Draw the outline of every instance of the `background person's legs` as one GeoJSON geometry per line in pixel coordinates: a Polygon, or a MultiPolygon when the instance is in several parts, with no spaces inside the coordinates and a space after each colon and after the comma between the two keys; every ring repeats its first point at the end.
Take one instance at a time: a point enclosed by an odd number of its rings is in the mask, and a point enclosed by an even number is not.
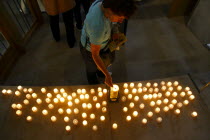
{"type": "Polygon", "coordinates": [[[50,22],[50,26],[53,36],[56,41],[59,41],[60,40],[60,36],[59,21],[59,15],[57,15],[53,16],[49,15],[50,22]]]}

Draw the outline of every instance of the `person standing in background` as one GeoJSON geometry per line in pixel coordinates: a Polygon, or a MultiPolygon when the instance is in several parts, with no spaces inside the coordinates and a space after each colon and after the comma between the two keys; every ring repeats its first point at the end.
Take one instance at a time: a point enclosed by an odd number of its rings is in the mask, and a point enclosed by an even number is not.
{"type": "Polygon", "coordinates": [[[75,0],[43,0],[43,3],[45,7],[45,9],[48,15],[49,15],[50,23],[51,30],[54,38],[57,42],[60,40],[60,36],[59,19],[59,14],[62,14],[64,23],[65,24],[67,40],[68,44],[70,48],[73,48],[76,40],[75,37],[74,33],[73,16],[73,8],[74,8],[76,4],[75,5],[75,0]]]}

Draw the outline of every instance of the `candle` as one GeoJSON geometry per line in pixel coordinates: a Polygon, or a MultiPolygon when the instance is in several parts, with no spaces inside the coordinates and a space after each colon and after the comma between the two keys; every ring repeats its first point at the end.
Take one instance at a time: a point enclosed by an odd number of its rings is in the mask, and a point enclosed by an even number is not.
{"type": "Polygon", "coordinates": [[[134,87],[134,83],[130,83],[130,88],[133,88],[134,87]]]}
{"type": "Polygon", "coordinates": [[[28,103],[30,102],[26,99],[22,102],[26,105],[30,104],[28,103]]]}
{"type": "Polygon", "coordinates": [[[110,97],[111,101],[116,101],[117,99],[119,90],[119,86],[117,85],[112,85],[114,86],[110,88],[110,97]]]}
{"type": "Polygon", "coordinates": [[[153,88],[149,88],[149,93],[153,93],[153,88]]]}
{"type": "Polygon", "coordinates": [[[169,101],[166,97],[163,101],[164,104],[167,104],[169,101]]]}
{"type": "Polygon", "coordinates": [[[64,93],[65,91],[64,87],[63,89],[62,87],[60,90],[61,93],[64,93]]]}
{"type": "Polygon", "coordinates": [[[71,101],[68,101],[68,105],[70,108],[73,104],[71,101]]]}
{"type": "Polygon", "coordinates": [[[25,93],[29,92],[28,91],[27,88],[24,88],[23,91],[25,93]]]}
{"type": "Polygon", "coordinates": [[[144,109],[145,106],[142,102],[139,106],[140,109],[144,109]]]}
{"type": "Polygon", "coordinates": [[[103,107],[102,110],[103,114],[104,113],[107,111],[106,107],[103,107]]]}
{"type": "Polygon", "coordinates": [[[131,116],[127,116],[126,119],[128,121],[132,120],[131,119],[131,116]]]}
{"type": "Polygon", "coordinates": [[[123,112],[127,112],[128,110],[128,108],[127,107],[123,107],[123,112]]]}
{"type": "Polygon", "coordinates": [[[154,83],[153,86],[153,87],[157,87],[158,85],[158,83],[154,83]]]}
{"type": "Polygon", "coordinates": [[[143,91],[143,89],[142,88],[138,88],[138,93],[142,93],[143,91]]]}
{"type": "Polygon", "coordinates": [[[68,94],[64,92],[63,94],[62,94],[65,99],[68,95],[68,94]]]}
{"type": "Polygon", "coordinates": [[[149,81],[147,84],[146,82],[146,87],[150,87],[151,85],[151,83],[149,81]]]}
{"type": "Polygon", "coordinates": [[[161,105],[162,101],[161,100],[157,100],[156,104],[159,105],[161,105]]]}
{"type": "Polygon", "coordinates": [[[126,88],[128,88],[128,84],[126,83],[124,83],[123,87],[126,88]]]}
{"type": "Polygon", "coordinates": [[[21,93],[19,91],[15,91],[15,95],[18,96],[20,96],[21,93]]]}
{"type": "Polygon", "coordinates": [[[162,97],[162,93],[158,93],[158,98],[161,98],[162,97]]]}
{"type": "Polygon", "coordinates": [[[187,87],[186,86],[185,91],[189,91],[190,89],[191,88],[187,87]]]}
{"type": "Polygon", "coordinates": [[[87,126],[88,122],[85,120],[82,122],[84,126],[87,126]]]}
{"type": "Polygon", "coordinates": [[[160,112],[160,108],[158,107],[156,107],[155,110],[156,113],[159,113],[160,112]]]}
{"type": "Polygon", "coordinates": [[[166,86],[162,86],[161,90],[164,91],[166,90],[166,86]]]}
{"type": "Polygon", "coordinates": [[[67,127],[66,125],[66,131],[68,131],[68,133],[71,129],[72,128],[68,125],[67,127]]]}
{"type": "Polygon", "coordinates": [[[30,87],[28,90],[29,93],[32,93],[33,91],[32,87],[31,89],[30,87]]]}
{"type": "Polygon", "coordinates": [[[79,109],[75,108],[74,111],[75,114],[78,114],[79,113],[79,109]]]}
{"type": "Polygon", "coordinates": [[[177,102],[177,101],[178,100],[174,99],[171,101],[174,106],[177,102]]]}
{"type": "Polygon", "coordinates": [[[154,116],[152,115],[154,114],[150,111],[151,112],[148,112],[147,116],[150,117],[154,116]]]}
{"type": "Polygon", "coordinates": [[[186,95],[185,92],[181,92],[180,95],[182,97],[184,97],[186,95]]]}
{"type": "Polygon", "coordinates": [[[165,84],[165,82],[163,81],[161,81],[161,85],[164,86],[165,84]]]}
{"type": "Polygon", "coordinates": [[[128,94],[128,99],[132,99],[132,94],[128,94]]]}
{"type": "Polygon", "coordinates": [[[139,96],[135,96],[134,99],[134,101],[139,101],[139,96]]]}
{"type": "Polygon", "coordinates": [[[51,99],[50,98],[46,98],[45,101],[46,103],[50,103],[51,101],[51,99]]]}
{"type": "Polygon", "coordinates": [[[155,93],[159,92],[159,90],[160,89],[156,88],[154,90],[155,93]]]}
{"type": "Polygon", "coordinates": [[[96,108],[99,109],[101,105],[99,104],[101,103],[96,103],[96,108]]]}
{"type": "Polygon", "coordinates": [[[101,93],[100,91],[98,94],[99,97],[102,97],[103,95],[102,91],[101,93]]]}
{"type": "Polygon", "coordinates": [[[13,104],[10,106],[14,109],[18,108],[17,107],[17,105],[15,104],[13,104]]]}
{"type": "Polygon", "coordinates": [[[32,96],[33,98],[37,98],[37,94],[35,93],[33,93],[32,96]]]}
{"type": "Polygon", "coordinates": [[[124,96],[121,97],[122,102],[125,102],[126,101],[126,97],[124,96]]]}
{"type": "Polygon", "coordinates": [[[47,93],[47,97],[50,98],[52,98],[52,94],[51,93],[47,93]]]}
{"type": "Polygon", "coordinates": [[[191,114],[192,117],[194,118],[198,116],[197,112],[193,111],[191,114]]]}
{"type": "Polygon", "coordinates": [[[133,116],[136,117],[138,116],[138,112],[137,111],[133,111],[133,116]]]}
{"type": "Polygon", "coordinates": [[[87,104],[86,103],[82,103],[82,108],[86,109],[85,108],[87,107],[87,104]]]}
{"type": "Polygon", "coordinates": [[[33,121],[32,120],[32,117],[31,116],[27,116],[26,120],[29,122],[33,121]]]}
{"type": "Polygon", "coordinates": [[[52,122],[54,122],[58,119],[54,116],[52,116],[51,119],[52,122]]]}
{"type": "Polygon", "coordinates": [[[102,88],[100,87],[98,87],[98,92],[101,92],[102,90],[102,88]]]}
{"type": "Polygon", "coordinates": [[[133,88],[132,91],[133,94],[136,94],[137,93],[137,89],[135,88],[133,88]]]}
{"type": "Polygon", "coordinates": [[[37,107],[33,106],[35,107],[32,107],[32,111],[35,112],[36,112],[38,111],[37,107]]]}
{"type": "Polygon", "coordinates": [[[164,112],[168,112],[169,108],[169,107],[166,106],[163,108],[164,112]]]}
{"type": "Polygon", "coordinates": [[[6,94],[7,92],[6,88],[5,90],[4,88],[2,91],[3,94],[6,94]]]}
{"type": "Polygon", "coordinates": [[[173,87],[169,87],[168,89],[171,93],[173,91],[173,87]]]}
{"type": "Polygon", "coordinates": [[[168,87],[172,86],[172,82],[168,82],[167,85],[168,87]]]}
{"type": "Polygon", "coordinates": [[[181,114],[180,113],[180,110],[178,109],[176,109],[174,113],[177,115],[181,114]]]}
{"type": "Polygon", "coordinates": [[[74,125],[77,125],[78,124],[78,120],[76,119],[74,119],[73,122],[74,125]]]}
{"type": "Polygon", "coordinates": [[[21,110],[17,110],[16,113],[18,116],[22,115],[22,111],[21,110]]]}
{"type": "Polygon", "coordinates": [[[82,94],[86,94],[86,89],[82,89],[82,94]]]}
{"type": "Polygon", "coordinates": [[[64,110],[61,108],[59,108],[58,111],[59,114],[63,114],[64,110]]]}
{"type": "Polygon", "coordinates": [[[53,91],[55,91],[53,92],[57,94],[59,92],[57,88],[56,87],[53,91]]]}
{"type": "Polygon", "coordinates": [[[79,98],[78,100],[77,98],[73,101],[77,104],[79,104],[80,100],[79,102],[79,98]]]}
{"type": "Polygon", "coordinates": [[[77,89],[77,93],[80,94],[82,93],[82,90],[81,89],[77,89]]]}
{"type": "Polygon", "coordinates": [[[103,89],[103,93],[106,94],[107,94],[108,90],[107,92],[107,89],[103,89]]]}
{"type": "Polygon", "coordinates": [[[91,94],[94,94],[95,92],[94,88],[93,90],[92,88],[90,91],[91,94]]]}
{"type": "Polygon", "coordinates": [[[43,115],[47,115],[48,113],[48,111],[44,109],[42,112],[43,115]]]}
{"type": "Polygon", "coordinates": [[[152,94],[149,94],[148,97],[149,100],[151,100],[153,96],[152,94]]]}
{"type": "Polygon", "coordinates": [[[184,102],[184,105],[188,105],[189,103],[189,101],[188,100],[184,100],[183,104],[184,102]]]}
{"type": "Polygon", "coordinates": [[[153,101],[151,101],[150,104],[151,107],[155,106],[155,102],[153,101]]]}
{"type": "Polygon", "coordinates": [[[49,109],[53,109],[54,107],[54,105],[53,104],[49,104],[48,107],[49,109]]]}
{"type": "Polygon", "coordinates": [[[92,104],[90,103],[88,103],[87,106],[88,109],[91,109],[92,108],[92,104]]]}
{"type": "Polygon", "coordinates": [[[18,109],[22,109],[22,105],[21,104],[17,104],[16,107],[18,109]]]}
{"type": "Polygon", "coordinates": [[[26,98],[29,99],[31,99],[31,95],[30,94],[26,94],[26,98]]]}
{"type": "Polygon", "coordinates": [[[182,89],[182,86],[178,86],[177,89],[179,91],[183,90],[182,89]]]}
{"type": "Polygon", "coordinates": [[[178,104],[177,102],[177,107],[180,108],[182,107],[182,103],[180,101],[178,104]]]}
{"type": "Polygon", "coordinates": [[[175,86],[178,86],[179,82],[178,84],[178,81],[176,81],[172,84],[175,86]]]}
{"type": "Polygon", "coordinates": [[[101,116],[100,119],[101,121],[105,121],[105,116],[101,116]]]}
{"type": "Polygon", "coordinates": [[[70,108],[68,108],[67,110],[66,108],[66,113],[68,114],[72,114],[70,113],[72,112],[70,108]]]}
{"type": "Polygon", "coordinates": [[[106,106],[107,104],[106,100],[105,102],[104,100],[102,103],[103,106],[106,106]]]}
{"type": "Polygon", "coordinates": [[[97,96],[94,96],[93,98],[93,102],[94,100],[96,103],[97,99],[97,96]]]}
{"type": "Polygon", "coordinates": [[[173,104],[169,104],[169,109],[173,109],[174,107],[174,105],[173,104]]]}
{"type": "Polygon", "coordinates": [[[82,113],[82,118],[87,118],[87,114],[86,113],[82,113]]]}
{"type": "Polygon", "coordinates": [[[86,97],[82,94],[80,96],[81,101],[82,100],[86,97]]]}
{"type": "Polygon", "coordinates": [[[148,95],[146,93],[143,97],[144,100],[147,100],[148,99],[148,95]]]}
{"type": "Polygon", "coordinates": [[[98,128],[97,125],[93,125],[92,129],[95,131],[97,131],[98,128]]]}
{"type": "Polygon", "coordinates": [[[143,92],[146,92],[147,90],[147,88],[145,86],[143,89],[143,92]]]}
{"type": "Polygon", "coordinates": [[[191,91],[187,91],[187,95],[192,95],[192,92],[191,91]]]}
{"type": "Polygon", "coordinates": [[[167,97],[169,97],[171,93],[168,91],[165,93],[166,98],[167,97]]]}
{"type": "Polygon", "coordinates": [[[192,100],[196,99],[195,98],[195,96],[194,95],[190,95],[189,99],[192,100]]]}
{"type": "Polygon", "coordinates": [[[20,84],[17,88],[18,90],[22,90],[23,88],[20,84]]]}
{"type": "Polygon", "coordinates": [[[134,107],[134,103],[132,101],[129,105],[130,108],[133,108],[134,107]]]}
{"type": "Polygon", "coordinates": [[[142,124],[146,124],[147,123],[147,119],[145,118],[142,119],[142,124]]]}
{"type": "Polygon", "coordinates": [[[85,99],[89,99],[89,94],[85,94],[85,99]]]}
{"type": "Polygon", "coordinates": [[[162,118],[160,117],[159,117],[155,120],[159,123],[163,122],[162,121],[162,118]]]}
{"type": "Polygon", "coordinates": [[[177,97],[178,93],[177,95],[177,92],[173,92],[172,96],[175,97],[177,97]]]}
{"type": "Polygon", "coordinates": [[[72,96],[70,95],[68,95],[67,98],[70,102],[72,100],[72,96]]]}
{"type": "Polygon", "coordinates": [[[73,96],[75,98],[77,95],[74,91],[72,94],[72,98],[73,96]]]}
{"type": "Polygon", "coordinates": [[[62,97],[60,96],[62,95],[58,94],[55,96],[59,99],[62,97]]]}
{"type": "Polygon", "coordinates": [[[112,127],[113,129],[117,129],[118,125],[115,123],[113,123],[112,127]]]}
{"type": "Polygon", "coordinates": [[[44,93],[46,93],[46,89],[45,88],[41,88],[41,92],[44,93]]]}
{"type": "Polygon", "coordinates": [[[90,118],[93,119],[95,119],[95,114],[90,114],[90,118]]]}
{"type": "Polygon", "coordinates": [[[65,116],[64,119],[65,122],[69,122],[69,117],[65,116]]]}
{"type": "Polygon", "coordinates": [[[41,104],[42,102],[42,100],[38,98],[37,101],[36,99],[37,104],[41,104]]]}

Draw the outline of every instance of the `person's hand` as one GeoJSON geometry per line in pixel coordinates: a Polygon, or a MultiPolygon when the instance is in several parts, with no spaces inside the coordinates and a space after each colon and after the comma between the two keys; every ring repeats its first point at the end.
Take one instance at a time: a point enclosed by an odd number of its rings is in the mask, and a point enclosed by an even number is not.
{"type": "Polygon", "coordinates": [[[109,86],[109,87],[113,87],[112,78],[110,75],[107,75],[105,79],[105,84],[109,86]]]}

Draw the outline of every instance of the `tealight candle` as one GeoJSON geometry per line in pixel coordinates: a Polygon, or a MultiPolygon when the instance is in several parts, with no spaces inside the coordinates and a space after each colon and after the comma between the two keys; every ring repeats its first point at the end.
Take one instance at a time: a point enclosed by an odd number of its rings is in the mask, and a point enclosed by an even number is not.
{"type": "Polygon", "coordinates": [[[197,112],[193,111],[191,114],[191,116],[195,118],[196,117],[198,116],[197,112]]]}
{"type": "Polygon", "coordinates": [[[96,103],[97,99],[97,96],[94,96],[93,98],[93,102],[94,100],[96,103]]]}
{"type": "Polygon", "coordinates": [[[163,122],[162,121],[162,118],[160,117],[159,117],[155,120],[159,123],[163,122]]]}
{"type": "Polygon", "coordinates": [[[192,95],[192,91],[187,91],[187,95],[192,95]]]}
{"type": "Polygon", "coordinates": [[[161,89],[163,91],[167,90],[166,89],[166,86],[162,86],[161,89]]]}
{"type": "Polygon", "coordinates": [[[147,100],[148,99],[148,95],[145,94],[143,97],[144,100],[147,100]]]}
{"type": "Polygon", "coordinates": [[[139,101],[139,96],[135,96],[134,99],[134,101],[139,101]]]}
{"type": "Polygon", "coordinates": [[[130,88],[133,88],[134,87],[134,83],[130,83],[130,88]]]}
{"type": "Polygon", "coordinates": [[[155,93],[159,92],[159,90],[160,89],[156,88],[154,90],[155,93]]]}
{"type": "Polygon", "coordinates": [[[33,98],[37,98],[37,94],[35,93],[33,93],[32,96],[33,98]]]}
{"type": "Polygon", "coordinates": [[[101,116],[100,119],[101,121],[105,121],[105,116],[101,116]]]}
{"type": "Polygon", "coordinates": [[[185,92],[181,92],[180,95],[182,97],[184,97],[186,95],[185,92]]]}
{"type": "Polygon", "coordinates": [[[184,100],[183,104],[184,102],[184,105],[188,105],[189,103],[189,101],[188,100],[184,100]]]}
{"type": "Polygon", "coordinates": [[[163,108],[164,112],[168,112],[169,111],[169,107],[166,106],[163,108]]]}
{"type": "Polygon", "coordinates": [[[86,97],[82,94],[80,96],[81,101],[82,100],[86,97]]]}
{"type": "Polygon", "coordinates": [[[72,128],[68,125],[67,127],[66,125],[66,131],[68,131],[68,133],[71,129],[72,128]]]}
{"type": "Polygon", "coordinates": [[[102,91],[101,93],[100,91],[98,94],[99,97],[102,97],[103,95],[102,91]]]}
{"type": "Polygon", "coordinates": [[[41,88],[41,92],[44,93],[46,93],[46,88],[41,88]]]}
{"type": "Polygon", "coordinates": [[[108,90],[107,92],[107,89],[103,89],[103,93],[106,94],[107,94],[108,90]]]}
{"type": "Polygon", "coordinates": [[[172,82],[168,82],[167,85],[168,87],[172,86],[172,82]]]}
{"type": "Polygon", "coordinates": [[[16,113],[18,116],[22,115],[22,111],[21,110],[17,110],[16,113]]]}
{"type": "Polygon", "coordinates": [[[85,99],[89,99],[89,94],[85,94],[85,99]]]}
{"type": "Polygon", "coordinates": [[[2,91],[3,94],[6,94],[7,92],[6,88],[5,90],[4,88],[2,91]]]}
{"type": "Polygon", "coordinates": [[[123,87],[126,88],[128,88],[128,84],[126,83],[124,83],[123,87]]]}
{"type": "Polygon", "coordinates": [[[173,87],[169,87],[168,89],[171,93],[173,91],[173,87]]]}
{"type": "Polygon", "coordinates": [[[82,93],[82,90],[81,89],[77,89],[77,93],[80,94],[82,93]]]}
{"type": "Polygon", "coordinates": [[[78,124],[78,120],[76,119],[74,119],[73,122],[74,125],[77,125],[78,124]]]}
{"type": "Polygon", "coordinates": [[[157,100],[156,104],[159,105],[161,105],[162,101],[161,100],[157,100]]]}
{"type": "Polygon", "coordinates": [[[70,113],[72,112],[70,108],[68,108],[67,110],[66,108],[66,113],[68,114],[72,114],[70,113]]]}
{"type": "Polygon", "coordinates": [[[171,102],[173,102],[171,103],[175,105],[177,102],[176,98],[175,100],[174,98],[171,102]]]}
{"type": "Polygon", "coordinates": [[[189,99],[192,100],[196,99],[195,98],[195,96],[194,95],[190,95],[189,99]]]}
{"type": "Polygon", "coordinates": [[[142,102],[139,106],[140,109],[144,109],[145,106],[142,102]]]}
{"type": "Polygon", "coordinates": [[[53,91],[55,91],[53,92],[57,94],[59,91],[56,87],[53,91]]]}
{"type": "Polygon", "coordinates": [[[178,109],[177,109],[173,112],[177,115],[181,114],[180,113],[180,110],[178,109]]]}
{"type": "Polygon", "coordinates": [[[65,111],[61,108],[59,108],[58,111],[59,114],[63,114],[64,112],[65,111]]]}
{"type": "Polygon", "coordinates": [[[174,105],[173,104],[169,104],[169,109],[173,109],[174,107],[174,105]]]}
{"type": "Polygon", "coordinates": [[[32,107],[32,111],[35,112],[36,112],[38,111],[37,107],[33,106],[35,107],[32,107]]]}
{"type": "Polygon", "coordinates": [[[46,103],[50,103],[51,101],[51,99],[50,98],[46,98],[45,101],[46,103]]]}
{"type": "Polygon", "coordinates": [[[52,116],[51,119],[52,122],[54,122],[58,119],[54,116],[52,116]]]}
{"type": "Polygon", "coordinates": [[[64,87],[63,89],[62,87],[60,90],[61,93],[64,93],[65,91],[64,87]]]}
{"type": "Polygon", "coordinates": [[[98,92],[101,92],[102,90],[102,88],[100,87],[98,87],[98,92]]]}
{"type": "Polygon", "coordinates": [[[172,95],[173,97],[177,97],[178,93],[177,95],[177,92],[173,92],[172,95]]]}
{"type": "Polygon", "coordinates": [[[13,104],[10,106],[14,109],[18,108],[17,107],[17,105],[15,104],[13,104]]]}
{"type": "Polygon", "coordinates": [[[70,108],[73,104],[71,101],[68,101],[68,105],[70,108]]]}
{"type": "Polygon", "coordinates": [[[28,90],[29,93],[32,93],[33,91],[32,87],[31,89],[30,87],[28,90]]]}
{"type": "Polygon", "coordinates": [[[165,93],[166,98],[167,97],[169,97],[171,93],[168,91],[165,93]]]}
{"type": "Polygon", "coordinates": [[[138,112],[137,111],[133,111],[133,116],[136,117],[138,116],[138,112]]]}
{"type": "Polygon", "coordinates": [[[86,89],[82,89],[82,94],[86,94],[86,89]]]}
{"type": "Polygon", "coordinates": [[[52,98],[52,94],[51,93],[47,93],[47,97],[50,98],[52,98]]]}
{"type": "Polygon", "coordinates": [[[191,88],[187,87],[186,86],[185,91],[189,91],[190,89],[191,88]]]}
{"type": "Polygon", "coordinates": [[[162,93],[158,93],[158,98],[161,98],[162,97],[162,93]]]}
{"type": "Polygon", "coordinates": [[[78,114],[79,113],[79,109],[75,108],[74,111],[75,114],[78,114]]]}
{"type": "Polygon", "coordinates": [[[22,109],[22,105],[21,104],[17,104],[16,107],[18,109],[22,109]]]}
{"type": "Polygon", "coordinates": [[[32,120],[32,117],[31,116],[27,116],[26,120],[29,122],[33,121],[32,120]]]}
{"type": "Polygon", "coordinates": [[[98,129],[97,125],[93,125],[92,129],[95,131],[99,130],[98,129]]]}
{"type": "Polygon", "coordinates": [[[77,104],[79,104],[80,100],[79,102],[79,98],[78,100],[77,98],[73,101],[77,104]]]}
{"type": "Polygon", "coordinates": [[[165,84],[165,82],[163,81],[161,81],[161,85],[164,86],[165,84]]]}
{"type": "Polygon", "coordinates": [[[60,96],[62,95],[58,94],[55,96],[59,99],[62,97],[60,96]]]}
{"type": "Polygon", "coordinates": [[[88,109],[91,109],[92,108],[92,104],[90,103],[88,103],[87,106],[88,109]]]}
{"type": "Polygon", "coordinates": [[[147,88],[145,86],[143,89],[143,92],[146,92],[147,90],[147,88]]]}
{"type": "Polygon", "coordinates": [[[149,100],[151,100],[153,96],[152,94],[149,94],[148,97],[149,100]]]}
{"type": "Polygon", "coordinates": [[[54,107],[54,105],[53,104],[49,104],[48,107],[49,109],[53,109],[54,107]]]}
{"type": "Polygon", "coordinates": [[[183,90],[182,89],[182,86],[178,86],[177,89],[179,91],[183,90]]]}
{"type": "Polygon", "coordinates": [[[18,90],[22,90],[23,88],[20,84],[17,88],[18,90]]]}
{"type": "Polygon", "coordinates": [[[26,94],[26,98],[29,99],[31,99],[31,95],[30,94],[26,94]]]}
{"type": "Polygon", "coordinates": [[[126,101],[126,97],[124,96],[121,97],[122,102],[125,102],[126,101]]]}
{"type": "Polygon", "coordinates": [[[123,107],[123,112],[127,112],[128,110],[128,108],[127,107],[123,107]]]}
{"type": "Polygon", "coordinates": [[[153,93],[153,88],[149,88],[149,93],[153,93]]]}
{"type": "Polygon", "coordinates": [[[77,95],[74,91],[72,94],[72,98],[73,96],[75,98],[77,95]]]}
{"type": "Polygon", "coordinates": [[[132,94],[128,94],[128,99],[132,99],[133,95],[132,97],[132,94]]]}
{"type": "Polygon", "coordinates": [[[166,97],[163,101],[164,104],[167,104],[169,101],[166,97]]]}
{"type": "Polygon", "coordinates": [[[112,127],[113,129],[117,129],[118,125],[115,123],[113,123],[112,127]]]}
{"type": "Polygon", "coordinates": [[[142,119],[142,124],[147,124],[147,119],[145,118],[142,119]]]}
{"type": "Polygon", "coordinates": [[[150,111],[151,112],[148,112],[147,116],[150,117],[154,116],[152,115],[154,114],[150,111]]]}
{"type": "Polygon", "coordinates": [[[25,93],[29,92],[28,91],[27,88],[24,88],[23,91],[25,93]]]}
{"type": "Polygon", "coordinates": [[[130,108],[133,108],[134,107],[134,103],[132,101],[129,105],[130,108]]]}
{"type": "Polygon", "coordinates": [[[65,116],[64,119],[65,122],[69,122],[69,117],[65,116]]]}
{"type": "Polygon", "coordinates": [[[82,113],[82,118],[87,118],[87,114],[86,113],[82,113]]]}
{"type": "Polygon", "coordinates": [[[87,104],[86,103],[82,103],[82,108],[85,108],[83,109],[87,108],[87,104]]]}
{"type": "Polygon", "coordinates": [[[131,116],[127,116],[126,119],[128,121],[132,120],[131,119],[131,116]]]}
{"type": "MultiPolygon", "coordinates": [[[[20,96],[21,93],[19,91],[15,91],[15,95],[18,96],[20,96]]],[[[2,91],[2,93],[3,93],[3,92],[2,91]]]]}
{"type": "Polygon", "coordinates": [[[42,102],[42,100],[38,98],[37,101],[36,99],[37,104],[41,104],[42,102]]]}
{"type": "Polygon", "coordinates": [[[150,87],[151,85],[151,83],[149,81],[147,84],[146,82],[146,87],[150,87]]]}
{"type": "Polygon", "coordinates": [[[106,106],[107,104],[106,100],[105,102],[104,100],[102,103],[103,106],[106,106]]]}
{"type": "Polygon", "coordinates": [[[182,103],[180,101],[178,104],[177,102],[177,107],[180,108],[182,107],[182,103]]]}
{"type": "Polygon", "coordinates": [[[143,91],[143,89],[142,88],[138,88],[138,93],[142,93],[143,91]]]}
{"type": "Polygon", "coordinates": [[[95,114],[90,114],[90,118],[93,119],[95,119],[95,114]]]}
{"type": "Polygon", "coordinates": [[[85,120],[82,122],[84,126],[87,126],[88,122],[85,120]]]}
{"type": "Polygon", "coordinates": [[[69,95],[65,92],[62,94],[64,98],[65,98],[69,95]]]}
{"type": "Polygon", "coordinates": [[[99,104],[101,103],[96,103],[96,108],[99,109],[101,105],[99,104]]]}
{"type": "Polygon", "coordinates": [[[156,107],[155,110],[156,113],[159,113],[160,112],[160,108],[158,107],[156,107]]]}
{"type": "Polygon", "coordinates": [[[178,81],[176,81],[172,84],[175,86],[178,86],[179,82],[178,84],[178,81]]]}
{"type": "Polygon", "coordinates": [[[26,105],[30,104],[28,103],[30,102],[26,99],[22,102],[26,105]]]}
{"type": "Polygon", "coordinates": [[[94,88],[93,90],[92,88],[90,91],[91,94],[94,94],[95,92],[94,88]]]}
{"type": "Polygon", "coordinates": [[[42,112],[43,115],[47,115],[48,113],[48,111],[44,109],[42,112]]]}
{"type": "Polygon", "coordinates": [[[102,107],[102,111],[104,114],[107,110],[106,107],[102,107]]]}
{"type": "Polygon", "coordinates": [[[132,91],[133,94],[136,94],[137,93],[137,89],[135,88],[133,88],[132,91]]]}
{"type": "Polygon", "coordinates": [[[155,102],[153,101],[151,101],[150,104],[151,107],[155,106],[155,102]]]}
{"type": "Polygon", "coordinates": [[[67,98],[70,102],[72,100],[72,96],[70,95],[68,95],[67,98]]]}

